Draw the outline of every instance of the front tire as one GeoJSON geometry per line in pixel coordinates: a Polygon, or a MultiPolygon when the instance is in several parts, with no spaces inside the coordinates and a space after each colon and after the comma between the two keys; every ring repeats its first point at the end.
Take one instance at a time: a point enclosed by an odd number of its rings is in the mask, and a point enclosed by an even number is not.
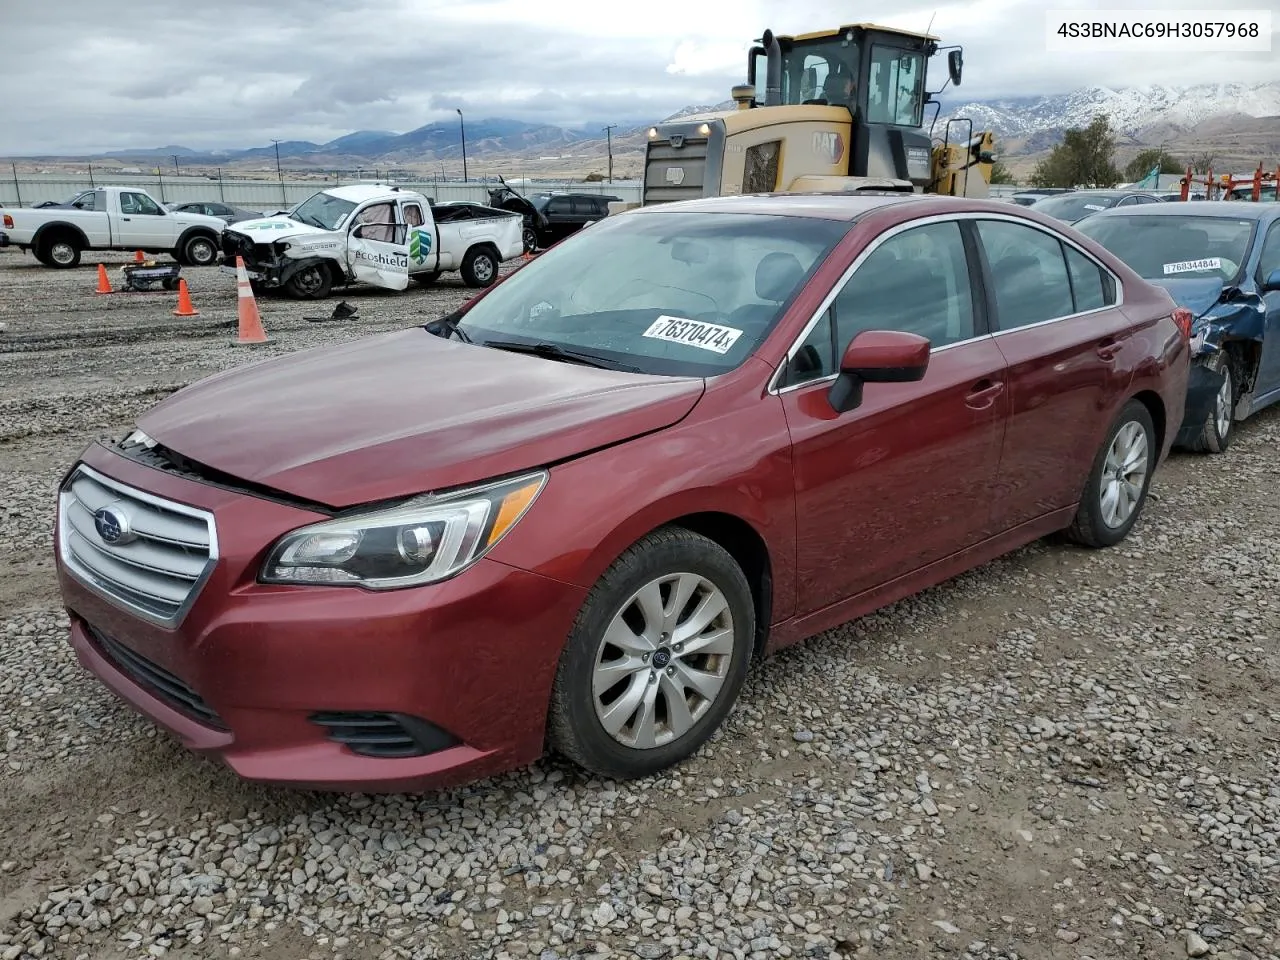
{"type": "Polygon", "coordinates": [[[667,527],[644,538],[619,557],[592,588],[571,631],[557,670],[548,719],[549,746],[580,766],[604,778],[627,779],[653,774],[689,758],[714,734],[736,701],[748,671],[755,632],[755,613],[751,589],[741,569],[728,552],[709,539],[687,530],[667,527]]]}
{"type": "Polygon", "coordinates": [[[530,226],[526,225],[522,231],[522,241],[525,254],[530,254],[536,251],[538,246],[538,241],[536,231],[530,226]]]}
{"type": "Polygon", "coordinates": [[[218,258],[219,252],[216,243],[206,236],[198,235],[187,240],[183,245],[181,251],[180,261],[184,260],[189,265],[196,267],[205,267],[214,265],[218,258]]]}
{"type": "Polygon", "coordinates": [[[1190,445],[1193,452],[1220,454],[1228,449],[1233,432],[1234,414],[1236,399],[1236,384],[1233,365],[1226,349],[1220,349],[1206,364],[1212,371],[1223,373],[1224,381],[1205,420],[1201,432],[1190,445]]]}
{"type": "Polygon", "coordinates": [[[490,250],[482,246],[469,249],[463,259],[460,269],[461,276],[467,286],[475,288],[486,288],[490,286],[497,280],[499,265],[497,256],[490,250]]]}
{"type": "Polygon", "coordinates": [[[1150,412],[1140,401],[1131,399],[1123,407],[1097,454],[1072,525],[1067,529],[1067,536],[1076,543],[1093,548],[1114,546],[1126,537],[1139,517],[1146,501],[1158,454],[1155,428],[1150,412]]]}
{"type": "Polygon", "coordinates": [[[286,291],[296,299],[311,300],[323,299],[329,295],[332,287],[332,277],[330,271],[322,265],[314,264],[298,271],[291,277],[285,286],[286,291]]]}

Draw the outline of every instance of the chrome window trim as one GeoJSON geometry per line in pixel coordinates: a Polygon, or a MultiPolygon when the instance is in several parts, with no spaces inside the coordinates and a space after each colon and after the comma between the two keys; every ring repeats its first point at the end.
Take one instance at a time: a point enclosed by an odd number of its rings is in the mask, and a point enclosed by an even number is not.
{"type": "Polygon", "coordinates": [[[67,572],[86,588],[114,606],[154,624],[171,629],[177,627],[184,619],[207,584],[219,560],[219,550],[216,521],[211,512],[148,493],[133,486],[111,478],[82,462],[70,473],[58,493],[58,556],[67,572]],[[130,497],[164,510],[189,516],[206,524],[209,536],[209,556],[200,574],[193,583],[185,601],[170,617],[158,617],[152,612],[112,593],[101,585],[91,571],[83,569],[73,557],[68,547],[67,500],[71,493],[71,483],[81,474],[125,497],[130,497]]]}
{"type": "Polygon", "coordinates": [[[996,211],[968,211],[930,215],[901,223],[880,234],[855,259],[837,281],[789,347],[767,383],[766,394],[777,396],[797,389],[835,380],[838,373],[780,388],[778,382],[800,348],[855,272],[884,243],[907,230],[939,222],[969,220],[998,220],[1026,226],[1068,245],[1111,278],[1115,289],[1115,302],[1103,306],[1005,330],[996,330],[931,349],[931,354],[983,339],[996,337],[1088,316],[1120,307],[1124,304],[1124,286],[1119,276],[1072,238],[1056,233],[1033,221],[996,211]]]}

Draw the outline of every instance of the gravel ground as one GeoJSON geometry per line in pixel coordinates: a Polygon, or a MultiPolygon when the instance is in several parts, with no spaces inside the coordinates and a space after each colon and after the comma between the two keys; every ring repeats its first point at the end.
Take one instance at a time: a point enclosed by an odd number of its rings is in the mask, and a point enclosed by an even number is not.
{"type": "Polygon", "coordinates": [[[0,567],[0,958],[102,958],[687,957],[1242,958],[1280,957],[1280,709],[1275,698],[1280,574],[1278,415],[1267,411],[1240,428],[1232,451],[1220,459],[1177,455],[1159,471],[1145,519],[1122,547],[1094,554],[1043,541],[922,595],[787,651],[754,670],[739,708],[710,747],[674,774],[626,784],[592,780],[555,760],[463,790],[412,797],[347,797],[261,789],[183,751],[87,677],[69,651],[51,569],[51,515],[55,482],[89,439],[126,430],[133,415],[173,388],[235,363],[432,319],[468,297],[457,281],[402,294],[350,291],[338,295],[361,308],[358,322],[307,323],[334,306],[259,300],[271,347],[234,349],[235,284],[213,270],[186,270],[199,318],[173,318],[174,294],[95,296],[93,267],[60,273],[12,253],[0,255],[0,537],[8,547],[0,567]]]}

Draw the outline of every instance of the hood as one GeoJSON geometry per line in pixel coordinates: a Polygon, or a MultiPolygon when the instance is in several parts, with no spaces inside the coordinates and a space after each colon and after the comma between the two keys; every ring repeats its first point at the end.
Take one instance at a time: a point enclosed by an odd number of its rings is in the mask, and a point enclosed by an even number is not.
{"type": "Polygon", "coordinates": [[[1224,288],[1224,282],[1218,278],[1184,278],[1150,280],[1149,282],[1166,290],[1178,305],[1189,309],[1197,319],[1219,301],[1224,288]]]}
{"type": "Polygon", "coordinates": [[[604,370],[445,340],[418,328],[301,352],[220,373],[176,392],[138,420],[138,427],[160,444],[206,467],[315,503],[338,508],[462,485],[543,465],[670,426],[689,414],[704,391],[703,379],[649,376],[604,370]]]}
{"type": "Polygon", "coordinates": [[[266,217],[238,221],[226,228],[232,232],[242,233],[254,239],[255,242],[269,242],[301,236],[331,235],[332,231],[327,231],[285,216],[274,215],[266,217]]]}
{"type": "Polygon", "coordinates": [[[196,226],[206,226],[221,232],[226,226],[227,222],[221,218],[200,214],[184,212],[170,212],[169,215],[178,223],[185,227],[196,226]]]}

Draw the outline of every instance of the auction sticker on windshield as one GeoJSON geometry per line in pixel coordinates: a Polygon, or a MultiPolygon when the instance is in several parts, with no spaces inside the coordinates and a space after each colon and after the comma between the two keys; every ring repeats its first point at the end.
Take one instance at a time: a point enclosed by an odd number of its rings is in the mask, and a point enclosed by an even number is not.
{"type": "Polygon", "coordinates": [[[722,354],[727,353],[744,331],[735,328],[699,321],[664,315],[657,318],[651,326],[643,333],[644,337],[693,346],[722,354]]]}
{"type": "Polygon", "coordinates": [[[1163,264],[1163,273],[1166,275],[1207,270],[1220,270],[1222,266],[1221,258],[1209,258],[1205,259],[1163,264]]]}

